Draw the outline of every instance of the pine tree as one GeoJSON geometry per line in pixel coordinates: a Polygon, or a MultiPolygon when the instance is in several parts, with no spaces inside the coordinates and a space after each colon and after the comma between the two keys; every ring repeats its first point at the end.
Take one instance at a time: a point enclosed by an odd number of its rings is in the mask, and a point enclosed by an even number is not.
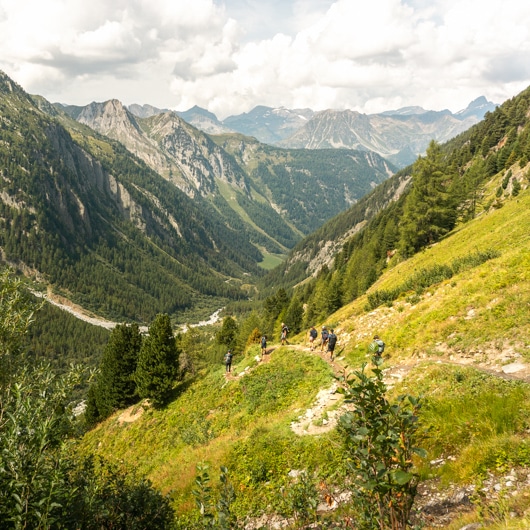
{"type": "Polygon", "coordinates": [[[301,300],[297,296],[293,296],[289,305],[283,317],[290,330],[290,334],[295,334],[300,332],[302,328],[303,312],[303,306],[301,300]]]}
{"type": "Polygon", "coordinates": [[[167,314],[158,314],[149,328],[148,336],[144,338],[139,354],[135,377],[138,395],[143,398],[149,398],[155,407],[163,406],[167,401],[178,373],[178,352],[169,317],[167,314]]]}
{"type": "Polygon", "coordinates": [[[407,256],[430,244],[434,243],[453,228],[456,216],[448,189],[451,179],[446,173],[440,146],[436,142],[432,141],[427,150],[426,156],[418,159],[414,164],[412,174],[413,179],[411,192],[407,198],[404,209],[400,245],[402,253],[407,256]]]}
{"type": "Polygon", "coordinates": [[[223,319],[223,323],[221,328],[217,334],[216,339],[219,344],[224,345],[231,349],[235,347],[237,333],[238,331],[238,326],[236,321],[232,316],[228,316],[223,319]]]}
{"type": "Polygon", "coordinates": [[[137,400],[136,389],[136,383],[134,378],[140,349],[143,341],[137,324],[121,324],[114,328],[104,351],[100,367],[100,374],[96,387],[96,397],[97,409],[102,418],[108,417],[114,410],[133,404],[137,400]]]}

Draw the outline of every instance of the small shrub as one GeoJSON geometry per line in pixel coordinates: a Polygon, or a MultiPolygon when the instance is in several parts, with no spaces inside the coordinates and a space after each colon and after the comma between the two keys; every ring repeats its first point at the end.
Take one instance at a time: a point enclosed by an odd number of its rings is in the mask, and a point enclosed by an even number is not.
{"type": "Polygon", "coordinates": [[[292,517],[295,521],[297,527],[308,524],[317,520],[317,509],[319,501],[319,494],[316,486],[316,482],[306,471],[302,471],[297,477],[292,479],[286,487],[281,489],[280,512],[284,517],[292,517]]]}
{"type": "Polygon", "coordinates": [[[399,530],[407,528],[420,476],[413,471],[413,456],[426,457],[425,451],[415,446],[418,428],[418,419],[417,414],[420,408],[420,400],[411,396],[400,396],[395,403],[390,403],[386,397],[386,386],[383,380],[382,359],[373,358],[372,377],[365,373],[366,364],[345,381],[346,387],[342,392],[345,396],[345,401],[354,404],[354,410],[346,413],[340,419],[339,428],[345,439],[349,459],[347,463],[352,481],[356,483],[353,499],[360,528],[385,528],[399,530]]]}

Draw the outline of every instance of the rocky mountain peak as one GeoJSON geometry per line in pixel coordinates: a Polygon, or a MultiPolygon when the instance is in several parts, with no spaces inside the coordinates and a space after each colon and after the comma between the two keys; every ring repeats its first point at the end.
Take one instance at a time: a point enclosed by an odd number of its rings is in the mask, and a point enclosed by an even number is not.
{"type": "Polygon", "coordinates": [[[123,105],[118,99],[112,99],[102,103],[93,102],[82,109],[76,121],[89,126],[102,134],[111,136],[127,130],[132,126],[138,129],[135,118],[123,105]]]}

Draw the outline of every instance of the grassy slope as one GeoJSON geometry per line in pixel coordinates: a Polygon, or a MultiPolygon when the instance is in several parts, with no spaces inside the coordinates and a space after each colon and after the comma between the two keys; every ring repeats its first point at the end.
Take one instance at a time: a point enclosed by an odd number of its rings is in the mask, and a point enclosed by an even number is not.
{"type": "Polygon", "coordinates": [[[247,459],[239,479],[251,489],[267,475],[270,480],[278,472],[287,473],[290,467],[299,464],[300,454],[315,452],[311,441],[300,448],[289,428],[291,422],[312,403],[320,387],[332,383],[331,370],[322,360],[314,356],[310,358],[299,352],[279,350],[272,355],[270,361],[259,365],[252,355],[258,353],[257,347],[243,359],[235,359],[235,374],[240,373],[248,366],[252,369],[247,375],[226,381],[223,366],[208,374],[202,374],[184,388],[177,388],[174,400],[164,411],[148,409],[136,422],[121,423],[117,414],[85,436],[84,446],[109,457],[118,459],[148,475],[155,485],[165,491],[173,491],[176,505],[184,511],[193,504],[190,493],[198,462],[209,462],[216,473],[220,466],[235,458],[233,453],[246,444],[245,440],[255,438],[254,447],[267,440],[274,440],[275,447],[267,465],[271,469],[260,469],[262,454],[251,455],[247,450],[243,450],[247,459]]]}
{"type": "Polygon", "coordinates": [[[528,305],[530,301],[530,193],[528,189],[517,198],[509,200],[502,208],[485,214],[457,230],[441,242],[387,271],[369,292],[393,287],[402,283],[404,279],[435,264],[450,264],[456,259],[477,251],[492,249],[500,252],[500,257],[490,260],[479,266],[465,271],[444,282],[429,289],[419,297],[404,295],[389,308],[378,308],[373,318],[365,315],[366,297],[362,297],[333,315],[331,319],[342,323],[343,327],[354,332],[355,340],[361,343],[376,332],[383,333],[393,356],[405,357],[421,352],[433,353],[444,343],[453,348],[467,349],[499,341],[517,343],[521,352],[527,351],[526,346],[530,339],[530,324],[528,318],[528,305]]]}
{"type": "MultiPolygon", "coordinates": [[[[481,360],[504,351],[503,362],[530,360],[530,190],[525,190],[518,197],[507,200],[502,208],[485,213],[472,222],[459,228],[444,240],[407,261],[389,269],[371,290],[392,288],[417,271],[481,250],[495,249],[499,256],[419,293],[406,293],[389,307],[366,311],[366,297],[356,300],[330,317],[326,322],[337,327],[345,364],[356,366],[367,359],[366,348],[375,332],[379,333],[387,343],[388,367],[401,364],[418,365],[397,389],[427,397],[423,421],[432,431],[423,444],[429,450],[429,459],[451,455],[457,459],[438,469],[423,468],[424,477],[434,473],[447,481],[474,482],[487,470],[500,471],[507,466],[530,466],[530,450],[526,450],[530,393],[528,384],[501,380],[475,368],[436,364],[442,358],[475,355],[481,360]]],[[[118,424],[117,415],[87,435],[84,445],[137,466],[165,491],[174,490],[175,503],[182,511],[193,507],[190,492],[197,462],[209,461],[215,469],[227,463],[240,489],[238,512],[257,511],[271,501],[264,491],[271,483],[282,484],[289,469],[306,467],[318,471],[320,476],[332,476],[329,467],[340,465],[340,444],[325,444],[334,434],[319,438],[293,436],[288,424],[312,403],[318,389],[331,381],[329,367],[310,354],[282,349],[274,352],[270,363],[255,368],[251,375],[226,383],[221,368],[196,380],[180,393],[165,411],[148,411],[133,424],[118,424]],[[322,451],[321,447],[329,447],[331,452],[322,451]]],[[[256,350],[235,366],[238,371],[256,363],[251,359],[256,350]]]]}

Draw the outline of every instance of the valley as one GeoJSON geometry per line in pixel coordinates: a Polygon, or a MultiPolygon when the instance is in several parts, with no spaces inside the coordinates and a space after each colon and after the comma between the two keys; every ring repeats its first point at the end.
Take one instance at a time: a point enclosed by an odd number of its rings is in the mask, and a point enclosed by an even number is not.
{"type": "Polygon", "coordinates": [[[529,448],[530,379],[530,88],[485,115],[484,119],[442,144],[431,140],[424,155],[400,170],[376,153],[349,149],[276,147],[238,133],[205,134],[171,111],[136,116],[117,100],[66,109],[29,95],[3,74],[0,78],[0,245],[5,263],[0,300],[0,523],[9,528],[81,527],[93,521],[110,529],[128,517],[126,527],[192,530],[234,528],[424,528],[514,530],[530,526],[529,448]],[[307,348],[307,329],[325,326],[338,332],[337,359],[307,348]],[[375,334],[387,343],[382,361],[372,358],[369,348],[375,334]],[[233,354],[232,371],[227,375],[223,359],[229,349],[233,354]],[[289,326],[288,345],[279,344],[283,322],[289,326]],[[267,336],[267,354],[260,360],[260,337],[267,336]],[[83,398],[85,414],[71,414],[83,398]]]}

